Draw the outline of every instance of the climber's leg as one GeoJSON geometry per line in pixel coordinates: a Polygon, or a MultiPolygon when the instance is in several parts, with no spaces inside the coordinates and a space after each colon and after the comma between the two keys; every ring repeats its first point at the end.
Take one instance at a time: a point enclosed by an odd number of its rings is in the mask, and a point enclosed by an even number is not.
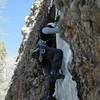
{"type": "Polygon", "coordinates": [[[45,59],[45,61],[42,66],[44,75],[46,76],[50,75],[51,69],[51,64],[47,61],[45,59]]]}
{"type": "Polygon", "coordinates": [[[54,56],[52,60],[52,61],[51,65],[52,63],[51,67],[52,65],[52,69],[51,73],[56,73],[54,74],[59,73],[59,69],[61,68],[62,64],[63,54],[62,50],[58,49],[56,49],[54,56]]]}
{"type": "Polygon", "coordinates": [[[52,79],[50,75],[47,75],[45,78],[45,85],[44,89],[45,87],[44,92],[44,96],[39,100],[56,100],[55,97],[53,97],[55,86],[55,84],[56,80],[52,79]]]}
{"type": "Polygon", "coordinates": [[[63,54],[62,50],[54,48],[48,47],[46,47],[46,56],[51,65],[50,67],[51,67],[50,73],[53,78],[53,75],[55,79],[65,78],[64,77],[64,75],[59,73],[60,68],[61,68],[63,56],[63,54]]]}
{"type": "Polygon", "coordinates": [[[63,54],[62,50],[58,49],[57,48],[54,56],[53,59],[54,64],[52,65],[52,69],[54,69],[57,73],[61,67],[62,64],[63,54]]]}

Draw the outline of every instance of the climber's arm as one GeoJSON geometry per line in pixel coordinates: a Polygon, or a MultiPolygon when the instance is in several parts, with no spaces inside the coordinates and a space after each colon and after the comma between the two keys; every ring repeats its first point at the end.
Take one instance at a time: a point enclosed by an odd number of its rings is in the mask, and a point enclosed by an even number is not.
{"type": "Polygon", "coordinates": [[[44,27],[42,30],[43,33],[46,34],[54,34],[59,33],[59,31],[58,27],[51,28],[49,27],[44,27]]]}
{"type": "Polygon", "coordinates": [[[35,58],[36,58],[37,53],[38,55],[39,49],[40,48],[35,48],[37,49],[31,49],[30,52],[30,57],[35,58]]]}

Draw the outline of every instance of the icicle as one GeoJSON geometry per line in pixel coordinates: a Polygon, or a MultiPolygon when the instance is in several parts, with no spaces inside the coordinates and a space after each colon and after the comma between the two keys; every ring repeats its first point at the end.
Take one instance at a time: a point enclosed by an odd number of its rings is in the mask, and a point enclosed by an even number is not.
{"type": "Polygon", "coordinates": [[[56,8],[55,20],[57,19],[58,15],[58,9],[56,8]]]}
{"type": "Polygon", "coordinates": [[[52,7],[53,3],[54,0],[51,0],[50,5],[48,8],[48,13],[50,13],[50,8],[52,7]]]}

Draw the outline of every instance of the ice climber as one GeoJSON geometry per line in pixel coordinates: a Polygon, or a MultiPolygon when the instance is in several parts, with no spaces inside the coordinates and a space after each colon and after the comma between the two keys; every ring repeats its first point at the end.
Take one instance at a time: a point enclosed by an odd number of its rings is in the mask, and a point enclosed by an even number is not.
{"type": "Polygon", "coordinates": [[[44,72],[46,78],[45,79],[45,92],[44,97],[40,100],[56,100],[52,98],[55,98],[52,96],[54,92],[55,84],[56,80],[59,79],[64,78],[64,75],[59,72],[60,69],[62,64],[63,53],[62,50],[47,46],[45,42],[41,40],[39,40],[36,46],[36,48],[32,53],[32,57],[36,59],[42,67],[43,68],[43,72],[44,72]]]}
{"type": "Polygon", "coordinates": [[[32,57],[36,59],[40,64],[44,64],[47,63],[45,64],[49,63],[50,68],[49,72],[52,76],[54,73],[56,77],[57,74],[59,77],[59,69],[61,68],[62,62],[63,54],[62,50],[47,46],[46,43],[43,42],[45,41],[39,40],[39,42],[38,42],[35,50],[33,51],[32,52],[32,57]]]}
{"type": "Polygon", "coordinates": [[[54,4],[51,10],[50,8],[50,17],[48,18],[50,23],[49,23],[45,26],[40,29],[39,39],[36,45],[36,49],[31,52],[33,58],[35,58],[42,67],[45,78],[45,87],[44,94],[42,98],[39,100],[56,100],[55,96],[54,98],[53,96],[55,89],[55,84],[57,79],[63,79],[64,77],[64,75],[58,71],[61,69],[61,68],[63,56],[63,54],[62,50],[58,49],[56,49],[56,34],[59,33],[59,29],[57,25],[57,21],[59,20],[59,17],[57,17],[56,21],[54,20],[55,14],[55,7],[54,4]]]}

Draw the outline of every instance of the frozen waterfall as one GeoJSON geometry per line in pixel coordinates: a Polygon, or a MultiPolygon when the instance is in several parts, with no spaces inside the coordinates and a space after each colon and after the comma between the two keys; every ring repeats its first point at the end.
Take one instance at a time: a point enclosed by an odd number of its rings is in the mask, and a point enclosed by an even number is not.
{"type": "Polygon", "coordinates": [[[78,95],[77,97],[77,93],[76,82],[72,80],[72,77],[68,69],[70,68],[68,68],[70,63],[71,63],[72,59],[72,52],[68,43],[66,42],[61,38],[60,37],[58,33],[56,36],[56,38],[57,48],[61,49],[63,52],[64,57],[63,55],[63,57],[62,70],[65,76],[64,80],[60,79],[56,81],[55,88],[55,94],[54,94],[57,99],[58,100],[79,100],[78,95]]]}

